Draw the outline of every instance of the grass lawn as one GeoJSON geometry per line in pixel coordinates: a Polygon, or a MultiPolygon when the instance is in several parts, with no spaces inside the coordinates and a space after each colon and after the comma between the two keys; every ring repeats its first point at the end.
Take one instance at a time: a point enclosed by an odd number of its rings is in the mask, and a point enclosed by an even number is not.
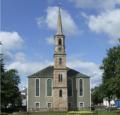
{"type": "Polygon", "coordinates": [[[25,113],[21,113],[9,114],[10,115],[120,115],[120,113],[110,112],[108,112],[102,111],[95,114],[95,113],[88,112],[90,113],[84,112],[80,112],[82,111],[78,112],[74,112],[76,113],[70,112],[41,112],[27,113],[29,114],[25,113]]]}
{"type": "Polygon", "coordinates": [[[113,112],[109,112],[101,111],[102,112],[97,112],[99,113],[95,115],[120,115],[120,113],[113,112]]]}

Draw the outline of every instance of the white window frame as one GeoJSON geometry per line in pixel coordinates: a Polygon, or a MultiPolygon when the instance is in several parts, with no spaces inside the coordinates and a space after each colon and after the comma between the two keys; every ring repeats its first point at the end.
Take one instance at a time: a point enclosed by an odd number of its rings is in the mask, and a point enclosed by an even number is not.
{"type": "Polygon", "coordinates": [[[52,108],[52,102],[47,102],[47,108],[50,109],[52,108]],[[51,108],[48,107],[48,103],[51,103],[51,108]]]}
{"type": "Polygon", "coordinates": [[[40,93],[41,89],[40,84],[40,78],[35,78],[35,97],[40,97],[40,93]],[[36,80],[39,79],[39,96],[36,96],[36,80]]]}
{"type": "Polygon", "coordinates": [[[49,78],[46,79],[45,88],[46,91],[45,92],[46,97],[52,97],[53,95],[53,79],[49,78]],[[50,79],[51,79],[52,83],[52,95],[51,96],[47,96],[47,80],[50,79]]]}
{"type": "Polygon", "coordinates": [[[85,79],[81,78],[79,78],[78,82],[78,86],[79,92],[78,90],[79,94],[78,93],[79,97],[83,97],[84,95],[84,80],[85,79]],[[83,93],[81,96],[80,94],[80,79],[82,80],[83,93]]]}
{"type": "Polygon", "coordinates": [[[39,103],[39,107],[40,109],[40,102],[35,102],[35,107],[37,110],[38,108],[36,108],[36,103],[39,103]]]}
{"type": "Polygon", "coordinates": [[[84,108],[84,102],[79,102],[79,108],[81,108],[79,109],[84,108]],[[81,103],[83,103],[83,107],[80,106],[81,103]]]}

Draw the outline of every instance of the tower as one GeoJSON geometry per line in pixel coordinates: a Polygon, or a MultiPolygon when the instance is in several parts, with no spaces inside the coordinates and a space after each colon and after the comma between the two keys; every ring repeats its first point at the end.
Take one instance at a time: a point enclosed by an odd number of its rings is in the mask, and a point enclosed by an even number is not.
{"type": "Polygon", "coordinates": [[[57,30],[57,32],[55,36],[54,37],[55,46],[54,55],[54,65],[53,82],[53,107],[54,111],[67,111],[68,109],[68,104],[67,87],[67,75],[66,60],[65,43],[65,37],[62,30],[62,23],[61,16],[60,7],[58,10],[57,30]]]}

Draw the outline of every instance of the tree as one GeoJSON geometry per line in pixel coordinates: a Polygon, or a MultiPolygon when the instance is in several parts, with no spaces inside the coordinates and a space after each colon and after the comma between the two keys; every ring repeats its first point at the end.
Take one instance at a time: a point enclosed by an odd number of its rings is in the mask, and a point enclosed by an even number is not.
{"type": "Polygon", "coordinates": [[[101,67],[101,68],[103,71],[103,76],[102,81],[103,81],[102,85],[103,83],[103,88],[105,96],[106,98],[107,96],[109,103],[111,99],[115,96],[118,98],[120,98],[120,84],[119,86],[120,80],[120,46],[118,43],[118,45],[112,48],[111,48],[107,51],[107,55],[106,58],[103,59],[103,63],[101,67]]]}
{"type": "Polygon", "coordinates": [[[102,85],[98,86],[92,89],[91,91],[92,103],[95,105],[101,104],[103,101],[103,97],[104,97],[102,89],[102,85]]]}
{"type": "Polygon", "coordinates": [[[2,92],[1,94],[2,100],[1,98],[2,108],[6,109],[9,104],[14,108],[21,105],[21,96],[18,86],[19,82],[20,84],[20,79],[18,75],[18,72],[16,70],[12,69],[7,71],[6,71],[3,76],[1,80],[2,80],[1,88],[2,92]]]}
{"type": "MultiPolygon", "coordinates": [[[[3,92],[1,85],[3,85],[3,81],[4,82],[1,78],[3,78],[5,72],[3,60],[1,52],[0,54],[0,107],[1,109],[1,95],[3,92]]],[[[2,110],[0,110],[0,111],[1,111],[2,110]]]]}

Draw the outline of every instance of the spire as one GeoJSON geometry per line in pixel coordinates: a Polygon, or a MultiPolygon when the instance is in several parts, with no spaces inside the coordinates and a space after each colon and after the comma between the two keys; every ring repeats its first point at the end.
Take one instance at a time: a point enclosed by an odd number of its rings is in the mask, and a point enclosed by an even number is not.
{"type": "Polygon", "coordinates": [[[63,34],[62,29],[62,22],[61,17],[60,6],[58,10],[58,14],[57,27],[57,34],[61,34],[59,35],[63,34]]]}

